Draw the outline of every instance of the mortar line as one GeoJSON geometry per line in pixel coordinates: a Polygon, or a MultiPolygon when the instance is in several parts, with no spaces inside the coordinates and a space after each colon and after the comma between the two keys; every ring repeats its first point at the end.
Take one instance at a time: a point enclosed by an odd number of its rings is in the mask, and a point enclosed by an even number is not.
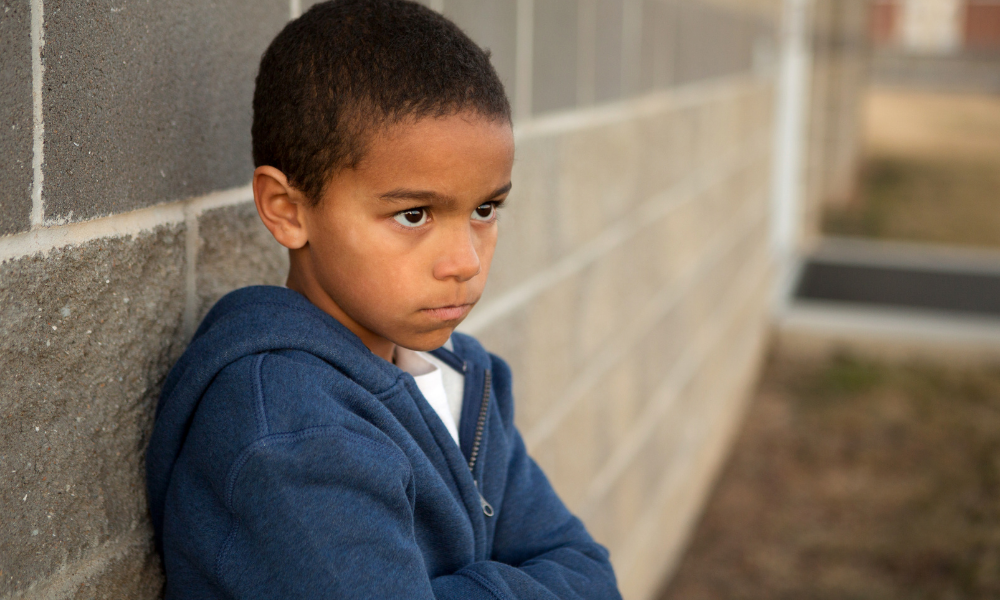
{"type": "Polygon", "coordinates": [[[187,210],[198,216],[207,211],[252,201],[252,188],[247,185],[201,196],[162,204],[96,219],[56,226],[42,227],[26,232],[0,238],[0,263],[38,253],[46,254],[53,250],[72,245],[79,245],[95,239],[118,238],[152,230],[159,226],[179,224],[185,221],[187,210]]]}
{"type": "Polygon", "coordinates": [[[42,99],[44,66],[42,62],[41,51],[44,41],[44,11],[43,0],[31,0],[30,7],[30,33],[32,77],[33,123],[33,143],[32,166],[33,176],[31,192],[32,206],[30,217],[30,225],[33,230],[43,226],[45,216],[42,195],[43,182],[44,134],[43,104],[42,99]]]}
{"type": "Polygon", "coordinates": [[[673,309],[676,305],[701,279],[701,275],[710,270],[739,244],[747,238],[759,224],[756,220],[744,221],[746,215],[741,213],[723,230],[718,232],[708,244],[709,249],[700,260],[658,291],[640,312],[639,316],[625,327],[622,335],[604,345],[604,350],[590,360],[581,370],[583,375],[572,382],[566,391],[524,435],[525,443],[529,449],[536,448],[550,437],[590,389],[600,381],[601,377],[621,360],[632,346],[648,332],[650,327],[673,309]]]}

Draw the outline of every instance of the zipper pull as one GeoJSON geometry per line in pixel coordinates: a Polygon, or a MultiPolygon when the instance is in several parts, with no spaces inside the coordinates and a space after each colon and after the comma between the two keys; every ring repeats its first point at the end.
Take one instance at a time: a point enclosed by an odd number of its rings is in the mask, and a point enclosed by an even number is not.
{"type": "Polygon", "coordinates": [[[483,512],[486,517],[490,517],[494,516],[494,509],[488,502],[479,490],[478,485],[478,481],[474,479],[474,485],[479,496],[483,512]]]}
{"type": "Polygon", "coordinates": [[[494,516],[494,509],[480,493],[479,495],[482,508],[483,512],[486,517],[490,517],[494,516]]]}

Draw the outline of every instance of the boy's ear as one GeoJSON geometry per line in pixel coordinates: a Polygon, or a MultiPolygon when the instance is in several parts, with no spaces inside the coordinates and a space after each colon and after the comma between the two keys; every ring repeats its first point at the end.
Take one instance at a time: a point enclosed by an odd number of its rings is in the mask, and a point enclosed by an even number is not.
{"type": "Polygon", "coordinates": [[[305,226],[304,211],[308,208],[305,196],[289,184],[286,176],[279,170],[270,166],[260,166],[255,169],[252,184],[254,199],[259,216],[264,224],[280,244],[290,249],[301,249],[308,241],[308,233],[305,226]]]}

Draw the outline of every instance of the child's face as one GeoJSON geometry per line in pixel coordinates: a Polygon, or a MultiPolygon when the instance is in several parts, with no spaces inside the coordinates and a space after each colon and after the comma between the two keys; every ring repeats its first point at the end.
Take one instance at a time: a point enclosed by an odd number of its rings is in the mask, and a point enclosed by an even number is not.
{"type": "Polygon", "coordinates": [[[355,169],[344,169],[331,179],[318,205],[300,211],[309,242],[293,252],[289,286],[305,294],[311,301],[350,328],[375,353],[389,359],[395,344],[418,351],[439,348],[482,295],[497,240],[496,206],[508,195],[514,151],[513,136],[509,124],[487,120],[473,114],[464,113],[442,118],[427,118],[394,126],[371,142],[368,153],[355,169]]]}

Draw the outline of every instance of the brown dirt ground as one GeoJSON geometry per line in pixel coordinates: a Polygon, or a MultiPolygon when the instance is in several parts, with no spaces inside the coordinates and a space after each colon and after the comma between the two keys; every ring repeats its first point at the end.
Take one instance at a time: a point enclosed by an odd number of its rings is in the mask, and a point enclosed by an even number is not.
{"type": "Polygon", "coordinates": [[[759,599],[971,599],[1000,597],[1000,366],[963,368],[926,364],[888,365],[846,356],[811,362],[772,358],[750,407],[745,425],[681,562],[660,600],[759,599]]]}
{"type": "Polygon", "coordinates": [[[870,91],[865,104],[865,146],[857,196],[844,207],[827,207],[822,228],[829,234],[939,243],[1000,247],[1000,96],[883,90],[870,91]]]}

